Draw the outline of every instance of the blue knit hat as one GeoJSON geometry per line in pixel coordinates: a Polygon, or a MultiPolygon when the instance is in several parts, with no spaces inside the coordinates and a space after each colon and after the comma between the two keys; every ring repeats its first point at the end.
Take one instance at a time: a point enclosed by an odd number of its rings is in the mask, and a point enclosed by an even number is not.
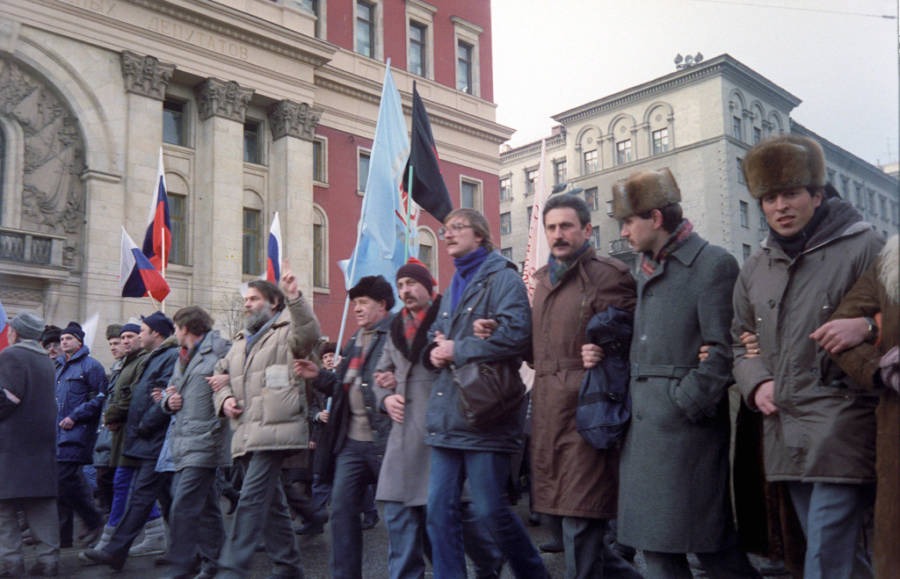
{"type": "Polygon", "coordinates": [[[141,316],[142,322],[165,338],[169,337],[174,331],[174,326],[172,321],[164,314],[160,310],[148,316],[141,316]]]}

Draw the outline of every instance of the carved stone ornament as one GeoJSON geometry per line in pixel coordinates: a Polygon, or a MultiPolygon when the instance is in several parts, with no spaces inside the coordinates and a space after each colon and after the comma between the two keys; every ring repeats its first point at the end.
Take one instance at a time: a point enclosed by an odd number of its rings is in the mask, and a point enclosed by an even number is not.
{"type": "Polygon", "coordinates": [[[9,123],[16,123],[21,129],[22,143],[12,141],[7,137],[6,147],[21,147],[24,152],[23,163],[22,192],[2,192],[2,194],[22,194],[21,229],[66,236],[63,265],[77,269],[85,214],[85,186],[79,177],[85,168],[84,145],[78,121],[68,106],[44,79],[9,57],[0,57],[0,115],[9,123]]]}
{"type": "Polygon", "coordinates": [[[228,82],[213,78],[209,78],[197,87],[197,98],[200,120],[206,120],[215,115],[243,123],[245,119],[246,110],[254,91],[242,87],[235,81],[228,82]]]}
{"type": "Polygon", "coordinates": [[[121,53],[122,70],[126,91],[131,92],[159,100],[164,100],[167,87],[175,68],[174,64],[163,63],[153,56],[143,56],[126,50],[121,53]]]}
{"type": "Polygon", "coordinates": [[[290,136],[310,141],[315,139],[315,130],[323,111],[311,107],[306,103],[298,103],[288,100],[282,100],[269,108],[269,121],[274,141],[286,136],[290,136]]]}

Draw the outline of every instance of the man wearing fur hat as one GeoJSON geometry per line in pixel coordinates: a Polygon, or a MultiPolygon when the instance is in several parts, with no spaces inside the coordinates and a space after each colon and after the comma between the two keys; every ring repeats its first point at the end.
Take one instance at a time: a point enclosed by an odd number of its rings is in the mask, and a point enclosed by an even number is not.
{"type": "Polygon", "coordinates": [[[338,578],[357,578],[362,576],[362,534],[360,514],[366,487],[377,482],[391,422],[387,414],[378,411],[375,395],[375,369],[387,342],[394,297],[392,286],[381,276],[364,276],[349,292],[355,318],[359,327],[341,351],[342,361],[334,372],[319,372],[314,363],[307,361],[295,362],[295,368],[302,377],[316,380],[315,387],[333,399],[333,408],[319,413],[319,420],[330,424],[334,434],[332,451],[335,456],[331,526],[332,576],[338,578]]]}
{"type": "Polygon", "coordinates": [[[16,514],[17,509],[23,510],[36,545],[37,562],[30,570],[30,575],[54,575],[58,574],[59,542],[55,446],[56,440],[54,388],[54,367],[38,341],[45,322],[34,312],[22,312],[9,323],[9,346],[0,353],[0,452],[3,474],[0,478],[0,577],[25,575],[21,533],[16,514]]]}
{"type": "Polygon", "coordinates": [[[98,422],[103,406],[108,383],[104,367],[90,355],[89,347],[83,345],[84,333],[80,325],[72,321],[61,331],[60,342],[63,353],[56,361],[56,396],[58,411],[57,449],[61,543],[70,547],[72,530],[72,513],[77,514],[85,523],[85,532],[78,538],[88,545],[99,537],[103,526],[103,518],[94,506],[90,490],[82,472],[83,465],[91,463],[98,422]]]}
{"type": "MultiPolygon", "coordinates": [[[[642,255],[637,271],[637,304],[630,355],[632,417],[621,454],[618,514],[618,542],[644,550],[648,578],[691,578],[685,553],[695,553],[710,577],[758,577],[739,547],[733,526],[728,479],[729,418],[727,390],[731,380],[731,341],[728,327],[732,318],[731,293],[739,269],[734,258],[722,248],[709,243],[693,232],[691,222],[682,217],[680,190],[669,169],[638,172],[613,187],[613,209],[621,224],[621,235],[642,255]],[[698,350],[708,345],[709,355],[698,364],[698,350]]],[[[586,365],[596,363],[600,353],[590,348],[582,352],[586,365]]]]}
{"type": "Polygon", "coordinates": [[[847,291],[875,259],[883,242],[849,203],[826,193],[825,160],[820,145],[806,136],[778,136],[757,144],[744,158],[743,171],[750,194],[759,201],[771,231],[760,247],[744,264],[734,291],[735,378],[748,407],[763,414],[763,458],[767,482],[785,484],[807,541],[804,569],[805,577],[859,577],[871,574],[863,554],[858,552],[858,538],[865,511],[870,506],[875,476],[875,407],[878,399],[845,374],[810,335],[829,318],[847,291]],[[747,346],[738,340],[753,336],[758,346],[747,346]]]}

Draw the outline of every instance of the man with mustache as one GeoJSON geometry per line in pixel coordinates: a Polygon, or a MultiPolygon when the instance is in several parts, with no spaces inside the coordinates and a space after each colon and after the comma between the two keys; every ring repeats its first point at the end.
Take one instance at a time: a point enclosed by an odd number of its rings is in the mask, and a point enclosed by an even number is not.
{"type": "Polygon", "coordinates": [[[863,389],[831,360],[826,350],[818,346],[810,335],[830,317],[846,292],[876,258],[883,241],[850,204],[840,198],[826,180],[825,157],[819,144],[806,137],[792,135],[769,138],[750,150],[742,163],[749,194],[758,200],[771,230],[759,249],[745,261],[734,290],[734,377],[749,408],[762,413],[764,471],[767,482],[785,485],[807,541],[803,573],[805,577],[871,577],[871,570],[857,540],[865,512],[871,507],[875,477],[875,408],[879,398],[863,389]],[[740,342],[754,333],[759,347],[748,348],[740,342]]]}

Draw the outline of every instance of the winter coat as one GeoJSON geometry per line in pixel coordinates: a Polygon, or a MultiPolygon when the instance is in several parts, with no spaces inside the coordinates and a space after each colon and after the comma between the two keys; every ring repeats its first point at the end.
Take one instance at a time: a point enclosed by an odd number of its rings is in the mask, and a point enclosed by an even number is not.
{"type": "Polygon", "coordinates": [[[170,382],[179,353],[179,349],[174,335],[167,338],[158,346],[148,354],[143,364],[143,370],[138,381],[134,385],[125,428],[125,439],[123,455],[135,459],[157,461],[171,419],[162,409],[159,403],[152,400],[152,390],[158,388],[165,391],[170,382]]]}
{"type": "Polygon", "coordinates": [[[801,253],[791,260],[769,236],[744,265],[734,291],[734,319],[732,327],[735,358],[734,375],[746,403],[754,410],[753,395],[758,385],[768,380],[775,381],[774,401],[779,410],[776,414],[763,417],[763,450],[766,479],[770,481],[802,480],[807,482],[866,483],[875,481],[875,408],[879,399],[853,382],[809,336],[832,315],[843,297],[874,260],[884,242],[850,205],[836,198],[826,202],[828,211],[801,253]],[[761,356],[747,358],[739,337],[744,331],[757,333],[761,356]]]}
{"type": "MultiPolygon", "coordinates": [[[[881,341],[877,344],[865,343],[832,357],[840,367],[859,385],[866,389],[872,389],[874,376],[882,356],[900,342],[900,305],[897,294],[898,276],[898,242],[896,234],[887,244],[878,261],[860,278],[843,298],[831,319],[862,317],[872,317],[881,312],[881,341]]],[[[890,577],[900,569],[900,516],[900,399],[895,391],[883,388],[876,412],[877,433],[876,438],[876,462],[877,488],[874,533],[874,561],[876,577],[890,577]]]]}
{"type": "Polygon", "coordinates": [[[635,282],[624,263],[617,260],[597,256],[593,249],[583,253],[555,285],[551,285],[547,266],[537,270],[532,319],[535,379],[532,391],[532,430],[530,442],[532,473],[533,511],[555,515],[586,518],[616,518],[619,449],[598,450],[589,445],[576,429],[576,412],[580,388],[585,375],[581,357],[581,347],[586,341],[586,327],[593,316],[611,306],[632,312],[635,306],[635,282]]]}
{"type": "Polygon", "coordinates": [[[89,347],[83,346],[67,360],[65,354],[57,359],[56,382],[57,424],[67,417],[75,421],[75,426],[68,431],[57,425],[57,460],[61,462],[73,462],[83,464],[91,464],[97,426],[108,386],[105,370],[100,363],[89,355],[89,347]]]}
{"type": "Polygon", "coordinates": [[[229,374],[229,384],[214,394],[214,403],[217,415],[224,415],[222,409],[226,398],[234,397],[244,412],[237,418],[229,420],[232,432],[231,454],[234,459],[248,452],[271,450],[296,450],[309,448],[309,427],[307,417],[307,398],[305,381],[294,376],[292,365],[293,359],[308,356],[320,336],[320,327],[310,304],[302,296],[296,300],[288,301],[284,310],[278,312],[268,329],[253,342],[251,349],[247,351],[248,330],[244,330],[236,336],[229,353],[216,364],[215,374],[229,374]]]}
{"type": "MultiPolygon", "coordinates": [[[[93,466],[98,467],[110,467],[111,455],[111,441],[112,433],[106,427],[102,418],[98,423],[96,440],[93,451],[93,466]]],[[[113,385],[123,365],[124,360],[120,358],[114,362],[107,374],[108,385],[105,393],[104,410],[108,406],[113,389],[113,385]]]]}
{"type": "MultiPolygon", "coordinates": [[[[377,454],[383,455],[386,447],[388,435],[391,428],[391,420],[385,413],[379,412],[375,392],[376,388],[373,375],[388,340],[388,330],[393,318],[388,316],[376,324],[373,329],[375,333],[359,372],[361,379],[361,389],[377,454]]],[[[350,362],[350,354],[354,349],[360,332],[358,329],[342,349],[344,359],[334,372],[321,372],[315,384],[316,388],[325,395],[332,397],[332,410],[328,426],[331,430],[329,444],[332,456],[340,453],[346,441],[351,421],[349,396],[343,385],[343,380],[350,362]]]]}
{"type": "Polygon", "coordinates": [[[215,331],[210,331],[196,344],[194,353],[186,367],[177,361],[170,383],[182,398],[182,408],[174,413],[167,407],[168,393],[162,403],[163,410],[175,416],[168,435],[171,454],[175,470],[180,470],[186,467],[198,467],[211,468],[231,466],[230,445],[230,432],[225,418],[217,415],[213,401],[213,392],[206,379],[213,374],[216,363],[227,354],[231,344],[215,331]]]}
{"type": "Polygon", "coordinates": [[[22,340],[4,349],[0,354],[0,385],[21,400],[19,404],[13,404],[0,389],[0,463],[3,473],[0,477],[0,500],[33,497],[57,497],[56,430],[56,406],[54,402],[54,363],[36,340],[22,340]]]}
{"type": "Polygon", "coordinates": [[[649,278],[639,273],[637,290],[638,300],[630,353],[632,416],[622,450],[618,512],[618,542],[641,549],[671,553],[714,552],[724,548],[733,528],[730,502],[728,449],[730,429],[727,390],[732,381],[729,326],[732,316],[731,295],[738,268],[736,261],[724,248],[713,246],[694,233],[663,262],[649,278]],[[710,345],[709,357],[703,362],[697,361],[701,345],[710,345]]]}
{"type": "Polygon", "coordinates": [[[110,466],[136,467],[138,464],[135,459],[122,456],[125,444],[125,426],[128,416],[128,411],[131,401],[133,388],[140,377],[148,353],[140,347],[127,353],[123,359],[123,365],[109,389],[110,393],[104,409],[103,420],[106,425],[116,424],[120,427],[116,430],[110,430],[110,466]]]}
{"type": "Polygon", "coordinates": [[[402,316],[395,316],[390,327],[390,334],[376,371],[381,372],[393,372],[397,384],[394,390],[375,387],[377,407],[384,414],[384,399],[393,394],[402,395],[405,399],[403,423],[390,422],[390,431],[377,485],[376,500],[401,502],[406,506],[421,506],[427,504],[430,463],[430,448],[424,444],[426,412],[431,389],[437,374],[426,368],[422,362],[422,356],[428,341],[428,330],[436,318],[440,307],[441,298],[439,296],[430,307],[413,340],[412,347],[407,347],[402,316]]]}
{"type": "MultiPolygon", "coordinates": [[[[455,311],[451,311],[451,296],[446,291],[438,316],[430,330],[431,339],[438,331],[454,342],[454,366],[460,366],[473,362],[496,361],[506,359],[517,368],[521,363],[521,358],[527,355],[531,346],[531,313],[525,286],[513,263],[496,252],[491,252],[465,288],[455,311]],[[488,339],[474,337],[472,322],[481,318],[496,320],[499,324],[488,339]],[[482,292],[487,292],[483,299],[478,299],[482,292]]],[[[488,427],[477,429],[467,424],[459,408],[458,392],[453,380],[452,371],[449,366],[440,369],[432,389],[426,415],[426,444],[437,447],[467,450],[513,453],[521,447],[524,413],[516,412],[488,427]]],[[[432,343],[424,354],[425,364],[430,367],[429,352],[436,344],[432,343]]]]}

